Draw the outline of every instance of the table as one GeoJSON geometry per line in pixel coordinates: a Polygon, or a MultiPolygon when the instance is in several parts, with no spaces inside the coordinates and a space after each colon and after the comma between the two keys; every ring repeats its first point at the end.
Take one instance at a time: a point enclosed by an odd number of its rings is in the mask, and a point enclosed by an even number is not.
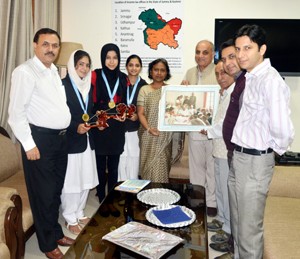
{"type": "Polygon", "coordinates": [[[184,239],[184,243],[176,246],[161,258],[183,259],[186,258],[208,259],[208,244],[207,240],[205,192],[204,187],[190,184],[168,183],[151,183],[143,189],[158,188],[163,188],[170,189],[177,192],[181,197],[177,204],[186,206],[194,211],[196,215],[196,219],[194,223],[185,227],[175,229],[158,227],[153,225],[146,220],[145,215],[146,211],[151,207],[142,203],[137,199],[136,194],[127,193],[114,190],[110,192],[101,205],[109,200],[113,200],[115,207],[119,209],[121,213],[121,217],[102,217],[97,211],[94,215],[89,223],[78,236],[74,245],[69,248],[64,257],[65,258],[120,258],[124,259],[139,258],[146,258],[135,253],[107,241],[102,240],[102,236],[132,220],[157,228],[180,237],[184,239]]]}

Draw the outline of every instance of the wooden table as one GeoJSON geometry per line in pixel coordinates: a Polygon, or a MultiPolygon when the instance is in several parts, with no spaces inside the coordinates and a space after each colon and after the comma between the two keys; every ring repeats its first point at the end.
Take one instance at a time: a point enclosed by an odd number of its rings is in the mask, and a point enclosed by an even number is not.
{"type": "Polygon", "coordinates": [[[177,192],[181,197],[177,204],[186,206],[194,211],[196,215],[196,219],[193,224],[185,227],[175,229],[158,227],[148,222],[145,217],[146,211],[151,207],[140,202],[134,194],[116,191],[112,191],[105,199],[101,205],[109,200],[113,200],[115,207],[119,209],[121,213],[120,217],[101,217],[97,210],[90,222],[78,236],[74,245],[69,248],[64,257],[65,258],[122,258],[126,259],[133,258],[145,258],[137,254],[107,241],[102,240],[103,236],[113,230],[125,224],[130,220],[136,221],[162,230],[185,239],[184,244],[179,244],[161,258],[169,258],[171,255],[173,259],[195,258],[200,259],[204,258],[208,259],[208,248],[206,222],[205,189],[201,186],[189,184],[171,184],[151,183],[143,189],[158,188],[163,188],[170,189],[177,192]]]}

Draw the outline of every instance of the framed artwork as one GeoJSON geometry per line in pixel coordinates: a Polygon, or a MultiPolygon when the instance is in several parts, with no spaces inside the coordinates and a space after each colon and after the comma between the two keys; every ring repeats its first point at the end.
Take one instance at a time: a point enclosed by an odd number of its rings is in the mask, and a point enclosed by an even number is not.
{"type": "Polygon", "coordinates": [[[181,131],[185,132],[194,131],[198,131],[214,126],[214,119],[217,111],[219,100],[219,93],[220,85],[191,85],[187,86],[179,85],[169,85],[162,88],[162,96],[159,105],[159,116],[158,129],[161,131],[181,131]]]}

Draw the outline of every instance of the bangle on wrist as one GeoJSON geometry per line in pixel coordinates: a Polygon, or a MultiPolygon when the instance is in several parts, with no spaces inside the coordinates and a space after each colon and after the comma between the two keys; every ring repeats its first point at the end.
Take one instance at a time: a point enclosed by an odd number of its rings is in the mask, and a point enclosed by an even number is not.
{"type": "Polygon", "coordinates": [[[151,128],[149,126],[147,129],[148,134],[151,128]]]}

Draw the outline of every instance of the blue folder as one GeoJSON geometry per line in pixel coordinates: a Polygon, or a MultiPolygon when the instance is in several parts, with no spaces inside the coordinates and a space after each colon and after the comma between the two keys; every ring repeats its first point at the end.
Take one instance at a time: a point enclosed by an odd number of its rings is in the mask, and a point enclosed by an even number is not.
{"type": "Polygon", "coordinates": [[[162,224],[170,224],[182,222],[187,221],[192,219],[183,211],[182,211],[181,207],[177,206],[172,208],[164,210],[157,210],[153,209],[153,213],[162,224]]]}

